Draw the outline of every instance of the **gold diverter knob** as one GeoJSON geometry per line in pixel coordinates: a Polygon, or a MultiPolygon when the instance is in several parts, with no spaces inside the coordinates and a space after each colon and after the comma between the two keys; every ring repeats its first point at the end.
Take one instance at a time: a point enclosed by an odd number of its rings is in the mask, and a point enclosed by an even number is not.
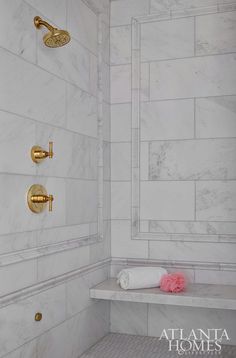
{"type": "Polygon", "coordinates": [[[35,315],[35,321],[38,322],[42,320],[42,313],[41,312],[37,312],[35,315]]]}
{"type": "Polygon", "coordinates": [[[46,208],[47,204],[48,201],[49,203],[49,211],[52,211],[52,205],[53,199],[54,201],[53,195],[48,195],[46,190],[42,185],[37,184],[33,185],[32,185],[28,191],[27,198],[28,205],[31,211],[35,213],[41,213],[46,208]]]}
{"type": "Polygon", "coordinates": [[[43,150],[40,146],[33,146],[31,150],[31,157],[34,163],[39,163],[43,160],[48,157],[48,158],[52,159],[54,154],[53,151],[53,142],[49,142],[49,150],[47,151],[43,150]]]}

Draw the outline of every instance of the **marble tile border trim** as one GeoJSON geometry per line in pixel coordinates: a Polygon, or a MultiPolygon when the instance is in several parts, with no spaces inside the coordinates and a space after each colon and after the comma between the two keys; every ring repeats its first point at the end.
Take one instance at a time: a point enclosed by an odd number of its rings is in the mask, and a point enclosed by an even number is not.
{"type": "Polygon", "coordinates": [[[97,234],[92,235],[75,239],[66,240],[59,243],[55,243],[46,245],[39,246],[34,248],[17,251],[11,253],[5,254],[0,255],[0,267],[3,267],[9,265],[18,263],[24,261],[26,261],[53,254],[66,251],[75,249],[79,247],[85,246],[97,243],[97,234]]]}
{"type": "Polygon", "coordinates": [[[37,294],[61,284],[69,280],[75,279],[77,276],[84,275],[93,271],[106,267],[108,267],[110,263],[110,259],[106,259],[93,264],[89,265],[56,277],[31,286],[6,295],[0,298],[0,309],[4,307],[26,298],[37,294]]]}
{"type": "MultiPolygon", "coordinates": [[[[131,157],[132,164],[131,169],[131,197],[132,239],[138,239],[162,241],[164,236],[167,235],[167,240],[186,241],[191,241],[188,237],[195,234],[199,237],[203,237],[203,241],[207,241],[206,236],[209,235],[208,242],[220,242],[223,236],[216,233],[203,234],[201,233],[189,233],[185,235],[182,232],[158,233],[140,232],[140,227],[140,116],[141,82],[140,78],[141,70],[141,24],[147,22],[164,21],[179,18],[224,12],[236,10],[236,2],[233,0],[226,4],[220,4],[196,8],[166,11],[132,18],[131,29],[131,113],[132,117],[131,128],[131,140],[132,142],[131,157]]],[[[224,239],[223,241],[232,243],[234,239],[234,235],[223,235],[224,239]]]]}

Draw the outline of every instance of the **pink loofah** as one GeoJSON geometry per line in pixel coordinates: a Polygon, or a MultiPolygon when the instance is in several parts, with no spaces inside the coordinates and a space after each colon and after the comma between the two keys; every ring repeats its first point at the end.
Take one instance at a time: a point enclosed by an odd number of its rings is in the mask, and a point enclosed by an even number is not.
{"type": "Polygon", "coordinates": [[[162,291],[169,292],[173,292],[177,293],[182,291],[185,289],[186,285],[186,279],[184,274],[180,272],[175,272],[177,273],[166,274],[162,276],[160,284],[160,288],[162,291]]]}

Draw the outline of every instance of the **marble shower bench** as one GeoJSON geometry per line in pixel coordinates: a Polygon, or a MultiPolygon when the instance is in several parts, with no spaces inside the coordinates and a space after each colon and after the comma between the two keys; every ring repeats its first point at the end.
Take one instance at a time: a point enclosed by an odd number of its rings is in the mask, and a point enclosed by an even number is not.
{"type": "Polygon", "coordinates": [[[204,284],[189,284],[186,291],[181,293],[176,294],[164,293],[159,288],[132,290],[124,290],[120,288],[115,279],[109,279],[90,289],[90,297],[96,299],[142,303],[171,305],[180,306],[185,306],[207,308],[225,309],[232,310],[236,310],[236,286],[226,285],[204,284]]]}

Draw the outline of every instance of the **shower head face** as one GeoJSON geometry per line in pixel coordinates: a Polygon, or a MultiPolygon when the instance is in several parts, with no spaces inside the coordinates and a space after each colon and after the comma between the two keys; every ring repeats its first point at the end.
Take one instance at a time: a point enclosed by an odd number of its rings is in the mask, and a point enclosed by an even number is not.
{"type": "Polygon", "coordinates": [[[56,48],[61,47],[67,44],[70,40],[70,35],[67,31],[54,28],[54,29],[49,31],[45,36],[44,34],[43,40],[46,46],[52,48],[56,48]]]}

